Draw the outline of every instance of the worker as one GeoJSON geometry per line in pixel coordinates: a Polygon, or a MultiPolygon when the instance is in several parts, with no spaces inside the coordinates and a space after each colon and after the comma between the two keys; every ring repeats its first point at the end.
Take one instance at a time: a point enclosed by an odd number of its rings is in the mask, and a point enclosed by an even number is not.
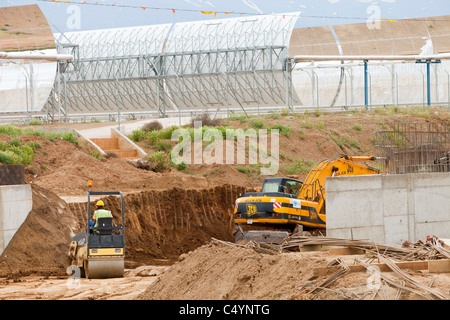
{"type": "Polygon", "coordinates": [[[102,218],[113,217],[111,213],[112,212],[105,209],[104,208],[104,204],[102,200],[98,200],[96,204],[96,209],[92,218],[92,219],[94,223],[94,227],[97,227],[97,220],[98,218],[102,218]]]}

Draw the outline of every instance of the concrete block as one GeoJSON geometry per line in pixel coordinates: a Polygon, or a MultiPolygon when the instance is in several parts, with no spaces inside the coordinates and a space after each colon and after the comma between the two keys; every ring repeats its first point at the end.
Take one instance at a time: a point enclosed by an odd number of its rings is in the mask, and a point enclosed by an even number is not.
{"type": "Polygon", "coordinates": [[[378,243],[384,243],[384,226],[362,227],[344,228],[336,229],[332,229],[327,226],[327,236],[330,237],[346,239],[366,240],[378,243]]]}
{"type": "Polygon", "coordinates": [[[384,219],[384,243],[392,245],[401,245],[404,241],[409,240],[408,223],[408,218],[407,214],[402,216],[386,216],[384,219]]]}
{"type": "Polygon", "coordinates": [[[423,187],[417,188],[414,192],[414,204],[415,208],[416,222],[422,223],[431,222],[445,221],[450,219],[450,187],[439,186],[433,187],[423,187]]]}
{"type": "Polygon", "coordinates": [[[384,216],[389,216],[406,215],[408,210],[408,194],[406,188],[400,189],[383,189],[382,194],[383,210],[384,216]]]}
{"type": "Polygon", "coordinates": [[[352,231],[353,239],[358,239],[365,240],[363,239],[373,242],[383,244],[385,243],[385,236],[384,227],[381,225],[377,226],[365,227],[360,227],[352,228],[352,231]]]}
{"type": "Polygon", "coordinates": [[[327,210],[327,224],[332,228],[339,228],[359,226],[360,227],[378,225],[383,225],[383,202],[381,201],[382,197],[382,191],[379,189],[372,191],[369,196],[366,191],[355,191],[327,192],[327,202],[326,206],[327,210]]]}
{"type": "Polygon", "coordinates": [[[337,228],[335,229],[329,228],[328,224],[327,226],[326,233],[327,237],[339,238],[346,239],[352,239],[352,235],[351,230],[350,228],[340,228],[342,229],[337,228]]]}
{"type": "Polygon", "coordinates": [[[378,190],[382,188],[382,183],[380,175],[366,175],[364,176],[352,176],[330,177],[325,179],[326,184],[325,189],[329,192],[335,192],[357,190],[378,190]]]}
{"type": "Polygon", "coordinates": [[[450,187],[450,173],[445,172],[447,173],[428,173],[414,174],[415,188],[419,188],[423,186],[431,187],[434,186],[445,186],[450,187]]]}
{"type": "Polygon", "coordinates": [[[3,252],[16,232],[25,220],[32,208],[32,194],[31,185],[16,185],[14,186],[0,186],[0,254],[3,252]]]}
{"type": "Polygon", "coordinates": [[[408,181],[408,175],[382,175],[381,177],[382,183],[382,187],[384,190],[395,189],[407,189],[408,181]]]}
{"type": "Polygon", "coordinates": [[[422,174],[388,175],[327,178],[326,183],[327,196],[326,200],[327,212],[327,235],[338,237],[358,239],[365,239],[390,245],[399,245],[405,240],[415,241],[422,240],[428,235],[433,235],[443,238],[450,238],[450,173],[428,173],[422,174]]]}
{"type": "Polygon", "coordinates": [[[411,240],[412,241],[424,240],[428,236],[436,236],[439,238],[450,238],[450,217],[448,221],[435,222],[423,223],[415,223],[415,239],[411,240]]]}

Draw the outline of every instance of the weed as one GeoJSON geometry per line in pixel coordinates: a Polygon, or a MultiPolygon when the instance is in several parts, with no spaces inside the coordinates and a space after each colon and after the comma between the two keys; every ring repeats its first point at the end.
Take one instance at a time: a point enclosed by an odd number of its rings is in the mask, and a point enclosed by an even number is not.
{"type": "Polygon", "coordinates": [[[278,129],[280,134],[285,135],[283,136],[289,137],[291,132],[291,131],[290,127],[288,127],[281,125],[275,125],[271,127],[272,131],[274,129],[278,129]]]}
{"type": "Polygon", "coordinates": [[[258,120],[252,120],[250,124],[251,124],[252,127],[258,129],[262,129],[264,126],[264,124],[262,120],[260,119],[256,119],[258,120]]]}
{"type": "Polygon", "coordinates": [[[292,175],[302,173],[307,173],[313,168],[315,164],[314,161],[308,160],[310,161],[304,161],[304,160],[300,158],[295,161],[295,163],[289,166],[285,167],[283,171],[284,173],[292,175]]]}

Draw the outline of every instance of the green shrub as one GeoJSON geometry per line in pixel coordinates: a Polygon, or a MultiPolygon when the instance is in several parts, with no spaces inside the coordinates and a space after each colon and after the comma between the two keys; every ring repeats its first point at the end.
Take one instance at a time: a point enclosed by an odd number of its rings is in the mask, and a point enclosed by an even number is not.
{"type": "Polygon", "coordinates": [[[1,126],[0,127],[0,134],[1,134],[9,136],[14,136],[21,135],[23,134],[22,130],[16,127],[7,125],[3,125],[1,126]]]}
{"type": "Polygon", "coordinates": [[[74,136],[72,132],[65,132],[67,133],[63,133],[61,136],[62,139],[67,141],[75,145],[78,145],[78,142],[74,136]]]}
{"type": "Polygon", "coordinates": [[[247,174],[251,172],[252,171],[248,168],[238,166],[237,165],[236,170],[242,173],[246,173],[247,174]]]}
{"type": "Polygon", "coordinates": [[[130,136],[128,137],[134,142],[139,142],[143,140],[144,138],[144,134],[143,130],[133,130],[130,136]]]}
{"type": "Polygon", "coordinates": [[[288,127],[281,125],[275,125],[270,128],[272,129],[278,129],[280,134],[285,135],[283,136],[289,137],[290,133],[291,133],[291,129],[288,127]]]}
{"type": "Polygon", "coordinates": [[[155,152],[154,152],[148,156],[148,161],[154,163],[155,165],[155,169],[157,172],[161,172],[166,170],[168,167],[167,162],[165,158],[166,154],[162,151],[157,151],[155,152]]]}
{"type": "Polygon", "coordinates": [[[40,120],[36,119],[32,120],[30,120],[29,123],[29,125],[41,125],[44,123],[40,120]]]}
{"type": "Polygon", "coordinates": [[[7,164],[12,164],[13,160],[12,161],[12,156],[10,151],[1,150],[0,153],[0,163],[7,164]]]}
{"type": "Polygon", "coordinates": [[[257,120],[252,120],[250,124],[253,128],[260,129],[262,129],[264,126],[264,124],[262,120],[260,119],[255,119],[257,120]]]}

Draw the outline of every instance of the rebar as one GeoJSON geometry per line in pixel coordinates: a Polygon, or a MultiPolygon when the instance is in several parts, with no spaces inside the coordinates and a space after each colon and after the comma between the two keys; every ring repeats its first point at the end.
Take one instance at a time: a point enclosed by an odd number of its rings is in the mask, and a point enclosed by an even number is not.
{"type": "Polygon", "coordinates": [[[376,154],[388,160],[379,164],[384,172],[391,174],[418,173],[425,172],[450,172],[450,124],[443,122],[431,122],[429,123],[410,123],[394,124],[391,130],[380,131],[375,133],[375,142],[376,154]]]}

